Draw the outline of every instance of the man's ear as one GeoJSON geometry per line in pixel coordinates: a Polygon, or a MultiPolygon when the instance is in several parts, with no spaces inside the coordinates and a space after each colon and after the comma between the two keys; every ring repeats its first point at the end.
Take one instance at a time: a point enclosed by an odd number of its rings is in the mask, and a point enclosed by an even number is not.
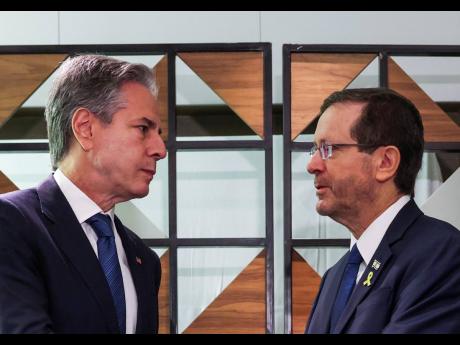
{"type": "Polygon", "coordinates": [[[93,146],[93,129],[95,117],[93,115],[88,109],[82,108],[78,108],[74,113],[72,117],[72,129],[76,140],[84,152],[85,151],[89,151],[93,146]]]}
{"type": "Polygon", "coordinates": [[[400,150],[395,146],[391,145],[389,146],[385,146],[379,147],[376,151],[377,166],[376,177],[377,181],[384,182],[392,178],[396,175],[400,162],[400,150]]]}

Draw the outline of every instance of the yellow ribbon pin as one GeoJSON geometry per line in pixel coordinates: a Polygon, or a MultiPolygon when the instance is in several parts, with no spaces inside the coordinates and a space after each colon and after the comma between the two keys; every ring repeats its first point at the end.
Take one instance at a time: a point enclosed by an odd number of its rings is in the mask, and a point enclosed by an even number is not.
{"type": "Polygon", "coordinates": [[[366,281],[364,281],[363,285],[366,286],[370,286],[371,284],[371,278],[373,277],[373,273],[371,270],[368,275],[366,281]]]}

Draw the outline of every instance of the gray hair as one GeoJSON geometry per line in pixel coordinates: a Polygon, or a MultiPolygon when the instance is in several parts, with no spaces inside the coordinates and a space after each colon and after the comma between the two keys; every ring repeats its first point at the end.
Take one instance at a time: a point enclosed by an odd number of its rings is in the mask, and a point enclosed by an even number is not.
{"type": "Polygon", "coordinates": [[[65,60],[61,65],[49,96],[45,111],[45,117],[47,124],[51,162],[54,170],[68,152],[73,133],[72,128],[72,117],[77,108],[85,108],[92,112],[103,122],[110,123],[114,114],[125,106],[124,100],[120,96],[120,89],[127,82],[137,82],[149,89],[156,98],[158,94],[158,90],[152,70],[143,64],[125,62],[101,55],[80,55],[65,60]]]}

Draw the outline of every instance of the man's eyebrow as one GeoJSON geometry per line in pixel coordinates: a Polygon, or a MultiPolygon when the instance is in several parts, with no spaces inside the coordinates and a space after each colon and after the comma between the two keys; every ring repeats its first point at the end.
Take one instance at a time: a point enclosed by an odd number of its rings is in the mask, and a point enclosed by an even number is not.
{"type": "Polygon", "coordinates": [[[159,134],[162,134],[163,131],[162,130],[158,123],[156,121],[152,121],[152,120],[146,117],[142,117],[142,119],[141,120],[146,122],[147,126],[154,129],[159,128],[159,134]]]}
{"type": "Polygon", "coordinates": [[[153,127],[153,128],[157,127],[157,123],[146,117],[142,117],[141,121],[145,121],[148,126],[149,127],[153,127]]]}

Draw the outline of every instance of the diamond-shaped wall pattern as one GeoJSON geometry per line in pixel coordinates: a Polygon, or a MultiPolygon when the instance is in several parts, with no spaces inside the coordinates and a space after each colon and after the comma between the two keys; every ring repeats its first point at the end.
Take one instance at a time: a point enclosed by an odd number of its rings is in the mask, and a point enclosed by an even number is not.
{"type": "Polygon", "coordinates": [[[424,127],[425,142],[460,142],[460,127],[453,121],[449,117],[417,84],[412,78],[404,72],[401,68],[393,59],[388,58],[388,71],[389,87],[400,93],[412,101],[421,114],[424,127]]]}
{"type": "Polygon", "coordinates": [[[0,57],[0,127],[14,112],[46,79],[58,66],[59,62],[63,61],[67,55],[59,54],[28,54],[24,55],[10,54],[2,54],[0,57]]]}
{"type": "Polygon", "coordinates": [[[295,139],[309,124],[315,120],[319,112],[320,107],[324,99],[334,91],[342,90],[356,78],[372,61],[377,56],[374,54],[342,54],[320,53],[295,53],[291,55],[291,140],[295,139]]]}
{"type": "Polygon", "coordinates": [[[238,276],[192,323],[183,333],[265,333],[265,249],[241,272],[238,276]]]}
{"type": "Polygon", "coordinates": [[[178,55],[209,87],[213,89],[246,124],[256,133],[263,138],[264,134],[263,107],[263,52],[195,52],[193,53],[179,53],[178,55]]]}

